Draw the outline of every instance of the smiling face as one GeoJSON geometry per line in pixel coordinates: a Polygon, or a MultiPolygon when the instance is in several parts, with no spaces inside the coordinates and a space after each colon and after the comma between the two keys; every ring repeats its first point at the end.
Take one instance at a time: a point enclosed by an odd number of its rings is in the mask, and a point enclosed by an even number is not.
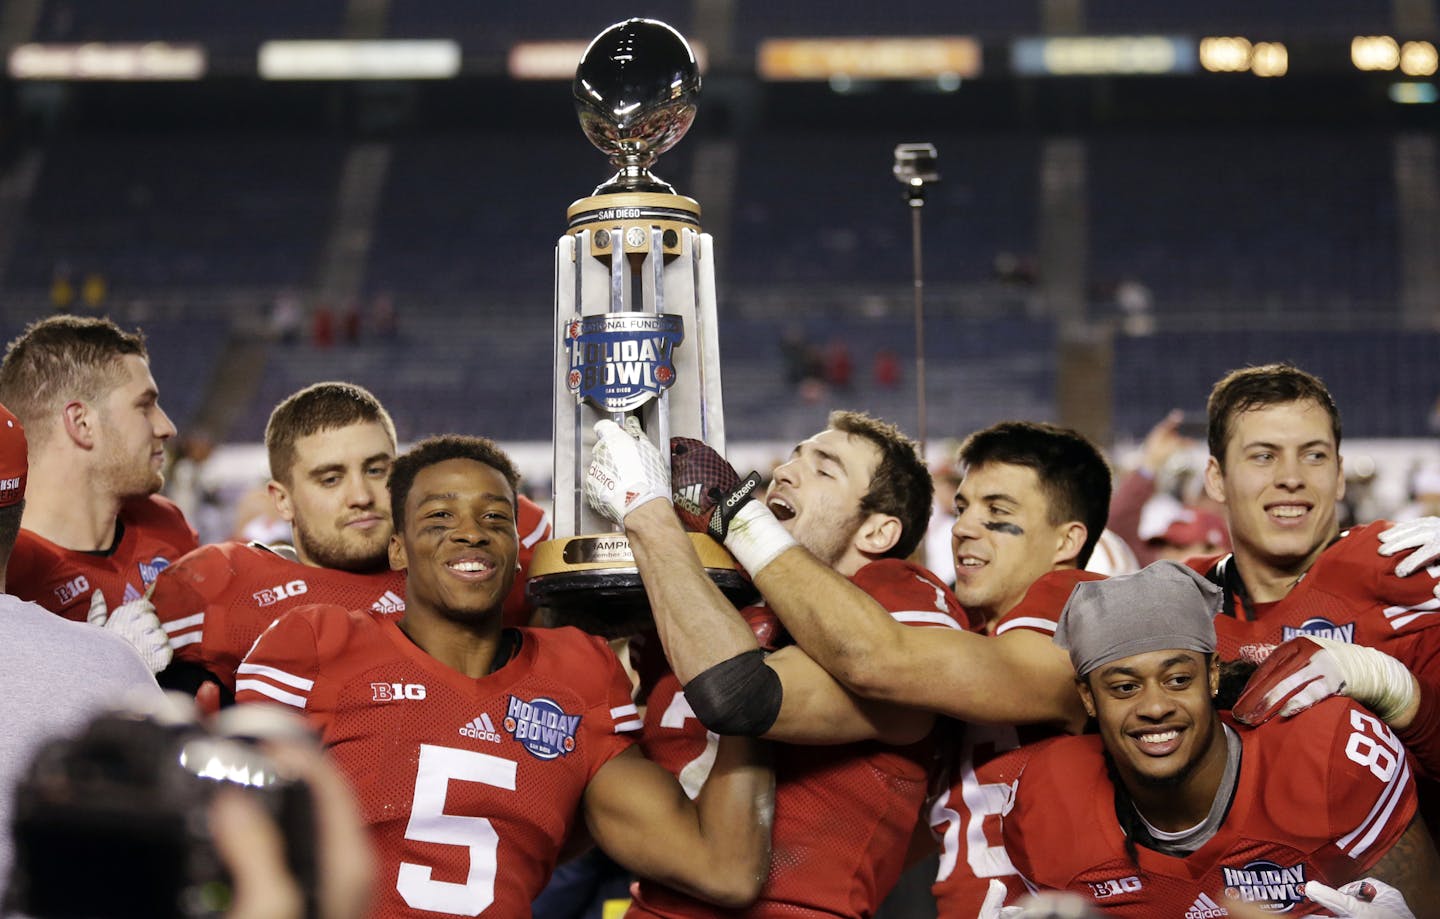
{"type": "Polygon", "coordinates": [[[1226,748],[1219,719],[1211,700],[1219,685],[1219,660],[1212,656],[1209,666],[1203,653],[1186,650],[1159,650],[1123,658],[1097,667],[1077,685],[1087,711],[1098,720],[1099,731],[1121,777],[1140,804],[1158,789],[1174,790],[1179,785],[1202,792],[1195,797],[1207,810],[1214,793],[1207,798],[1204,792],[1213,780],[1216,789],[1225,764],[1226,748]]]}
{"type": "Polygon", "coordinates": [[[395,533],[390,542],[390,566],[407,571],[406,618],[441,619],[473,626],[500,626],[500,610],[517,574],[518,542],[515,519],[515,493],[506,477],[488,464],[460,457],[442,461],[418,470],[405,501],[403,531],[395,533]]]}
{"type": "Polygon", "coordinates": [[[130,497],[157,493],[164,484],[165,443],[176,434],[176,428],[158,403],[158,389],[145,359],[137,355],[127,354],[118,358],[122,371],[119,383],[100,400],[96,440],[96,455],[101,467],[99,473],[116,497],[130,497]]]}
{"type": "Polygon", "coordinates": [[[1212,455],[1206,469],[1206,493],[1225,506],[1231,539],[1240,565],[1280,576],[1302,573],[1338,532],[1337,503],[1344,496],[1345,482],[1329,414],[1313,400],[1272,404],[1236,415],[1225,448],[1223,465],[1212,455]]]}
{"type": "Polygon", "coordinates": [[[296,551],[300,561],[308,565],[356,572],[380,570],[387,566],[392,524],[386,479],[395,455],[395,445],[388,430],[377,422],[364,422],[303,436],[294,441],[294,461],[284,482],[272,481],[269,486],[278,514],[293,525],[296,551]]]}
{"type": "Polygon", "coordinates": [[[830,428],[796,446],[788,461],[776,468],[765,502],[782,524],[799,543],[824,563],[846,575],[852,574],[869,561],[855,544],[855,537],[863,521],[861,502],[870,488],[871,478],[880,459],[879,449],[867,439],[830,428]]]}
{"type": "Polygon", "coordinates": [[[1052,524],[1050,502],[1034,469],[1021,465],[993,462],[967,469],[955,494],[956,521],[952,527],[952,545],[956,566],[955,594],[967,610],[992,622],[1018,604],[1035,580],[1047,572],[1073,564],[1085,540],[1085,526],[1075,520],[1052,524]]]}

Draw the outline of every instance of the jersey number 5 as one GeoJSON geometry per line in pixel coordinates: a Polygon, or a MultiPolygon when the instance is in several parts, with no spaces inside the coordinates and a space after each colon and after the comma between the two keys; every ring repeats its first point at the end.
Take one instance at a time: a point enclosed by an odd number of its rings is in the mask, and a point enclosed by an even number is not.
{"type": "Polygon", "coordinates": [[[472,751],[421,744],[411,812],[404,838],[421,842],[463,846],[469,848],[469,869],[464,883],[435,881],[432,867],[401,862],[395,887],[409,907],[454,915],[477,916],[493,903],[499,837],[488,818],[445,814],[443,810],[450,780],[475,782],[515,791],[516,762],[472,751]]]}

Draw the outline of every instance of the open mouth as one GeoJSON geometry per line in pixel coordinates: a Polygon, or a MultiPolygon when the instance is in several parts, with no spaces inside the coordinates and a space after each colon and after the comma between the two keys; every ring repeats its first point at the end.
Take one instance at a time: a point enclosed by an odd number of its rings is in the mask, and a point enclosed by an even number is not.
{"type": "Polygon", "coordinates": [[[767,507],[777,519],[783,522],[794,518],[797,514],[797,509],[782,497],[772,497],[767,502],[767,507]]]}

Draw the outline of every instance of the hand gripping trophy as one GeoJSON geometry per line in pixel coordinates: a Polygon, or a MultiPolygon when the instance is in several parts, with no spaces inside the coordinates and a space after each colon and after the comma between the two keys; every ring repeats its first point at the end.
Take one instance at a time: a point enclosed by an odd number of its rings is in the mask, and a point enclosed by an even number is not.
{"type": "MultiPolygon", "coordinates": [[[[681,140],[695,118],[700,79],[695,57],[683,36],[661,21],[635,18],[610,26],[591,41],[576,71],[572,92],[584,134],[619,171],[567,211],[569,226],[556,247],[554,411],[554,539],[537,547],[527,588],[534,604],[549,610],[551,619],[611,635],[627,634],[648,624],[650,611],[625,535],[587,507],[583,494],[584,478],[595,439],[593,423],[606,417],[622,425],[632,415],[665,456],[672,435],[701,439],[723,455],[725,448],[716,316],[714,255],[711,237],[700,230],[700,206],[649,171],[657,157],[681,140]]],[[[738,603],[750,595],[750,586],[723,548],[704,535],[694,534],[695,546],[714,581],[738,603]]]]}

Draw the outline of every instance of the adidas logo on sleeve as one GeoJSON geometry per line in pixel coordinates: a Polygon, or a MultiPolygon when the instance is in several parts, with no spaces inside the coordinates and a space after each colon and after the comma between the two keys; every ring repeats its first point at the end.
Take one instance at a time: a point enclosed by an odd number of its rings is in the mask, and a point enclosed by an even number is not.
{"type": "Polygon", "coordinates": [[[504,740],[494,729],[494,725],[488,713],[483,713],[460,728],[458,734],[476,739],[484,740],[494,743],[500,743],[504,740]]]}

